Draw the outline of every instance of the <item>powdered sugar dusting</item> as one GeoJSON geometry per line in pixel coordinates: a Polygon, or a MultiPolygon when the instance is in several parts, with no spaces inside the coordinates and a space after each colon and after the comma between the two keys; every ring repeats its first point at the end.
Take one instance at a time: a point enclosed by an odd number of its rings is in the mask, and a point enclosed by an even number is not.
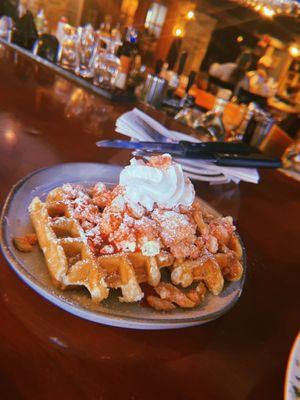
{"type": "MultiPolygon", "coordinates": [[[[164,251],[171,253],[177,259],[196,259],[208,253],[215,254],[223,246],[227,245],[235,229],[231,217],[221,218],[215,218],[201,213],[198,205],[193,206],[177,203],[172,207],[154,202],[151,211],[138,201],[134,201],[124,186],[119,185],[112,189],[107,188],[102,182],[98,182],[90,191],[80,186],[67,184],[63,185],[64,200],[74,210],[73,215],[82,227],[91,249],[96,256],[109,254],[139,252],[149,257],[157,255],[164,251]],[[194,212],[198,213],[201,224],[194,217],[194,212]]],[[[157,168],[161,171],[168,171],[174,164],[168,155],[151,158],[149,164],[150,168],[157,168]]],[[[191,183],[184,179],[186,185],[191,183]]],[[[135,182],[138,188],[139,182],[135,182]]]]}

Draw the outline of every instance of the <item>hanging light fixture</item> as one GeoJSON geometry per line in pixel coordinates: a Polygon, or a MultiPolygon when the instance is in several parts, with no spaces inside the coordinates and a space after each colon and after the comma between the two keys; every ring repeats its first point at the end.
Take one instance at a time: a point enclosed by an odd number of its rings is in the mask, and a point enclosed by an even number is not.
{"type": "Polygon", "coordinates": [[[296,45],[298,44],[292,44],[291,46],[290,44],[289,50],[288,48],[290,54],[291,54],[292,57],[296,58],[300,56],[300,48],[296,45]]]}
{"type": "Polygon", "coordinates": [[[296,17],[300,16],[300,2],[297,0],[231,0],[231,1],[239,4],[245,7],[252,9],[257,12],[266,17],[271,18],[278,15],[283,15],[287,16],[296,17]]]}
{"type": "Polygon", "coordinates": [[[262,14],[268,17],[272,18],[276,13],[276,11],[272,8],[268,6],[264,6],[262,9],[262,14]]]}
{"type": "Polygon", "coordinates": [[[189,10],[191,11],[188,11],[186,15],[186,19],[190,21],[191,20],[195,19],[195,15],[194,10],[189,10]]]}
{"type": "Polygon", "coordinates": [[[179,26],[175,26],[173,30],[173,35],[176,37],[180,37],[180,38],[184,37],[185,33],[184,29],[182,28],[184,27],[179,26]]]}

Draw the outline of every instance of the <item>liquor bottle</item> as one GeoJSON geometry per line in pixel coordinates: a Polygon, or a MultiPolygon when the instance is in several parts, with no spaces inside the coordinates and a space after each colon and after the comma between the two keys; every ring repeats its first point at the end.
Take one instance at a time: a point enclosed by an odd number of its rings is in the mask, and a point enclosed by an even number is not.
{"type": "Polygon", "coordinates": [[[12,42],[26,49],[31,51],[35,43],[38,38],[38,34],[35,23],[33,15],[31,11],[25,7],[21,7],[21,12],[20,17],[16,19],[12,37],[12,42]]]}
{"type": "Polygon", "coordinates": [[[168,80],[169,87],[168,91],[168,95],[170,98],[174,97],[175,92],[178,87],[179,87],[180,83],[180,77],[182,74],[184,69],[188,54],[187,51],[183,51],[179,59],[178,65],[177,72],[173,68],[172,70],[169,66],[168,76],[167,80],[168,80]]]}
{"type": "Polygon", "coordinates": [[[117,54],[120,59],[121,64],[121,68],[119,73],[118,82],[117,86],[122,89],[126,88],[127,80],[133,65],[135,57],[138,55],[138,49],[137,40],[138,36],[136,28],[131,27],[127,27],[126,34],[123,43],[120,47],[117,54]]]}
{"type": "Polygon", "coordinates": [[[142,65],[141,57],[138,53],[138,55],[136,55],[132,64],[132,67],[128,76],[127,81],[127,90],[132,93],[134,93],[139,97],[140,97],[142,92],[144,81],[145,83],[146,75],[146,69],[144,65],[142,65]]]}
{"type": "Polygon", "coordinates": [[[197,74],[195,71],[191,71],[189,75],[187,84],[185,90],[184,94],[180,100],[176,98],[170,97],[166,97],[163,101],[163,105],[168,113],[174,115],[175,119],[181,120],[186,114],[189,110],[195,106],[195,97],[189,94],[190,89],[193,84],[197,74]]]}
{"type": "Polygon", "coordinates": [[[189,75],[187,85],[185,89],[185,93],[180,101],[179,106],[180,108],[189,107],[193,107],[195,104],[195,98],[194,96],[189,94],[189,92],[195,81],[197,74],[196,72],[192,70],[189,75]]]}
{"type": "Polygon", "coordinates": [[[99,34],[102,35],[106,33],[105,28],[105,23],[103,22],[101,22],[99,29],[99,34]]]}
{"type": "Polygon", "coordinates": [[[255,113],[256,115],[256,106],[254,103],[250,103],[248,106],[244,105],[240,105],[240,109],[244,109],[242,120],[240,124],[236,130],[232,132],[231,138],[230,136],[228,140],[229,141],[242,141],[245,143],[250,144],[253,134],[254,134],[257,123],[255,113]]]}
{"type": "Polygon", "coordinates": [[[232,94],[231,90],[223,89],[219,89],[214,107],[213,109],[200,116],[194,123],[194,128],[204,128],[208,131],[211,136],[213,140],[217,140],[224,141],[226,137],[226,131],[224,126],[223,119],[224,110],[232,94]]]}
{"type": "Polygon", "coordinates": [[[177,60],[179,56],[179,53],[182,42],[182,38],[175,38],[172,43],[167,56],[166,61],[168,63],[170,71],[171,70],[173,70],[176,64],[177,60]]]}
{"type": "MultiPolygon", "coordinates": [[[[99,30],[97,32],[99,38],[104,37],[109,38],[111,37],[110,30],[107,29],[110,29],[107,23],[106,22],[102,22],[100,25],[99,30]]],[[[103,46],[103,43],[102,44],[103,46]]]]}
{"type": "Polygon", "coordinates": [[[109,20],[108,19],[105,23],[105,32],[107,32],[107,34],[110,34],[111,30],[111,24],[109,20]]]}
{"type": "Polygon", "coordinates": [[[124,66],[125,71],[123,72],[129,73],[131,65],[131,63],[134,59],[134,58],[138,53],[138,47],[137,43],[138,37],[137,31],[136,29],[132,27],[128,27],[126,31],[125,37],[123,41],[123,45],[119,48],[118,55],[120,57],[121,61],[121,65],[124,66]]]}
{"type": "Polygon", "coordinates": [[[56,33],[56,37],[58,40],[60,44],[61,44],[64,38],[64,29],[65,27],[68,23],[68,19],[66,17],[62,16],[59,21],[57,25],[56,33]]]}
{"type": "Polygon", "coordinates": [[[122,39],[122,34],[120,28],[120,23],[116,23],[118,24],[111,30],[111,35],[112,39],[119,41],[123,40],[122,39]]]}
{"type": "Polygon", "coordinates": [[[164,62],[158,75],[161,78],[167,80],[168,76],[169,64],[166,62],[164,62]]]}
{"type": "Polygon", "coordinates": [[[188,53],[185,49],[181,54],[179,59],[177,73],[179,76],[183,74],[186,63],[188,57],[188,53]]]}
{"type": "Polygon", "coordinates": [[[40,35],[44,33],[45,15],[45,13],[43,9],[40,9],[37,14],[35,20],[36,28],[39,34],[40,35]]]}

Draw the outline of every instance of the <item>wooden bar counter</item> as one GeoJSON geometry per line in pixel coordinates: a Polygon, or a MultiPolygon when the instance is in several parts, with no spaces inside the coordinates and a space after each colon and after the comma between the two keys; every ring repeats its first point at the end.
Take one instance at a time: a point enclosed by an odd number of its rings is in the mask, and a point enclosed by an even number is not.
{"type": "MultiPolygon", "coordinates": [[[[257,185],[249,184],[213,186],[203,183],[195,183],[197,193],[222,213],[233,215],[247,250],[248,260],[247,278],[242,296],[234,308],[222,317],[206,325],[193,328],[169,331],[136,331],[98,325],[75,317],[49,303],[24,284],[10,268],[1,255],[0,262],[0,399],[114,399],[133,400],[174,399],[245,400],[282,399],[286,366],[291,347],[299,329],[300,233],[300,184],[275,171],[261,171],[261,182],[257,185]]],[[[94,145],[97,140],[122,137],[114,133],[115,119],[125,111],[132,108],[133,104],[118,104],[92,94],[52,73],[43,74],[34,63],[0,48],[0,206],[14,183],[33,170],[65,162],[83,161],[125,165],[131,157],[128,151],[100,150],[94,145]]],[[[156,117],[163,122],[168,121],[163,113],[156,113],[156,117]]]]}

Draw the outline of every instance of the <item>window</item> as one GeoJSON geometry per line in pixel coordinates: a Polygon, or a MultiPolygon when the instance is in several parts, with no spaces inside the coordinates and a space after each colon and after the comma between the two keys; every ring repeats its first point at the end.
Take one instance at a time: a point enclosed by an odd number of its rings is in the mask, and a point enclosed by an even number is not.
{"type": "Polygon", "coordinates": [[[167,7],[158,3],[152,3],[152,4],[147,13],[146,19],[145,22],[145,26],[149,31],[150,33],[154,34],[156,38],[159,38],[166,18],[167,11],[167,7]]]}

